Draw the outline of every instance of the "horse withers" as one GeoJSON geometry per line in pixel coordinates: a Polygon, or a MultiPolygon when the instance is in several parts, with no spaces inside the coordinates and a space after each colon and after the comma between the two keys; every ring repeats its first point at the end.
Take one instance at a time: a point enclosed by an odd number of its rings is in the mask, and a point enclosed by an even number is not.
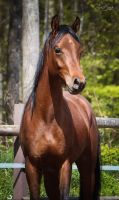
{"type": "Polygon", "coordinates": [[[40,57],[36,73],[33,90],[26,104],[22,120],[20,132],[20,140],[25,158],[25,165],[26,175],[29,187],[31,200],[40,200],[40,187],[39,187],[42,175],[44,176],[44,183],[47,195],[50,200],[68,200],[72,168],[72,164],[75,162],[80,173],[80,180],[79,184],[80,188],[80,200],[96,200],[98,199],[100,184],[100,174],[99,151],[99,142],[96,121],[90,105],[86,99],[79,94],[85,86],[86,80],[80,65],[80,59],[81,47],[79,39],[76,33],[80,26],[80,20],[77,16],[72,26],[63,25],[59,25],[59,20],[58,16],[54,16],[51,23],[52,31],[47,39],[40,57]],[[63,91],[62,87],[66,87],[68,91],[63,91]]]}

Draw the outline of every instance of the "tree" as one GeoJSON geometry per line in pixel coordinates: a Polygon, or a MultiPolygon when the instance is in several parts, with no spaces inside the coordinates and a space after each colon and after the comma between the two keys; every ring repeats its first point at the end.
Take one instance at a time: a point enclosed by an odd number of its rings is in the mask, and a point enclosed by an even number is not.
{"type": "Polygon", "coordinates": [[[52,17],[53,17],[54,13],[54,0],[45,0],[45,8],[44,23],[44,33],[43,42],[45,42],[46,38],[47,38],[51,28],[50,26],[52,17]]]}
{"type": "Polygon", "coordinates": [[[23,79],[22,77],[23,83],[23,100],[24,104],[26,102],[31,91],[32,90],[33,82],[34,77],[35,73],[39,58],[40,45],[39,36],[39,7],[38,0],[33,0],[35,1],[29,0],[23,0],[23,19],[22,30],[23,28],[22,37],[22,59],[23,57],[22,64],[23,69],[22,73],[23,79]]]}
{"type": "Polygon", "coordinates": [[[46,39],[48,37],[48,33],[49,29],[48,31],[49,25],[48,27],[49,19],[48,21],[49,17],[48,19],[49,13],[49,0],[45,0],[45,9],[44,22],[44,32],[43,39],[43,43],[45,43],[46,39]]]}
{"type": "Polygon", "coordinates": [[[7,71],[8,82],[7,101],[7,108],[8,124],[12,124],[13,122],[13,117],[14,105],[15,103],[19,103],[20,96],[19,93],[20,83],[20,79],[21,63],[22,65],[21,58],[21,29],[22,11],[22,1],[20,0],[12,0],[10,10],[10,22],[9,26],[8,45],[8,73],[7,71]]]}
{"type": "Polygon", "coordinates": [[[7,39],[9,27],[9,1],[0,0],[0,32],[0,80],[0,90],[1,88],[0,97],[0,118],[1,122],[0,123],[5,123],[6,121],[6,117],[5,110],[6,106],[5,105],[5,100],[4,102],[6,95],[5,93],[6,89],[6,85],[7,69],[7,57],[8,41],[7,39]]]}
{"type": "Polygon", "coordinates": [[[61,0],[59,0],[59,12],[60,22],[63,23],[63,16],[64,12],[63,7],[63,1],[61,0]]]}
{"type": "Polygon", "coordinates": [[[51,20],[54,15],[54,0],[49,0],[49,9],[48,22],[48,29],[50,32],[51,28],[51,20]]]}

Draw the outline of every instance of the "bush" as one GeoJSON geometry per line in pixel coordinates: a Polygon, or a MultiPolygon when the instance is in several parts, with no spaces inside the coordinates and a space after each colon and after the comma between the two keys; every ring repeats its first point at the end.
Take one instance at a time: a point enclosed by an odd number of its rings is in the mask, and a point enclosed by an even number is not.
{"type": "Polygon", "coordinates": [[[119,165],[119,148],[117,147],[109,147],[106,143],[105,145],[101,145],[101,161],[103,165],[119,165]]]}
{"type": "Polygon", "coordinates": [[[87,86],[85,90],[84,91],[84,96],[88,99],[91,104],[96,115],[96,116],[103,117],[103,116],[106,117],[106,116],[111,117],[118,117],[119,115],[119,100],[118,102],[119,96],[119,86],[110,85],[106,86],[105,87],[100,85],[101,86],[87,86]]]}
{"type": "Polygon", "coordinates": [[[102,172],[101,181],[101,195],[104,196],[119,196],[119,172],[102,172]]]}
{"type": "MultiPolygon", "coordinates": [[[[7,200],[12,199],[13,193],[13,170],[11,169],[0,169],[0,200],[7,200]]],[[[12,147],[9,147],[10,144],[11,146],[11,142],[9,139],[8,145],[6,148],[4,145],[0,145],[0,162],[13,162],[13,152],[12,147]]]]}
{"type": "Polygon", "coordinates": [[[80,187],[79,189],[80,183],[80,176],[78,172],[78,170],[73,170],[71,181],[70,192],[70,196],[79,196],[80,192],[80,187]]]}
{"type": "Polygon", "coordinates": [[[9,169],[5,169],[1,170],[0,168],[0,200],[8,200],[12,199],[13,193],[13,170],[9,169]]]}

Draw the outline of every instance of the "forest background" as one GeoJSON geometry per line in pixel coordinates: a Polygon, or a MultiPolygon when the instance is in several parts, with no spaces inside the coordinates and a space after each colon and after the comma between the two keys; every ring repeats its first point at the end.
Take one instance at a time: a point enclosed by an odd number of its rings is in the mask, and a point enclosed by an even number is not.
{"type": "MultiPolygon", "coordinates": [[[[63,0],[39,0],[39,12],[40,22],[39,20],[40,38],[39,47],[42,49],[44,42],[47,37],[50,30],[50,22],[53,15],[59,14],[61,23],[71,25],[77,15],[80,17],[81,23],[80,30],[78,34],[81,42],[82,50],[82,54],[81,63],[87,79],[87,85],[83,93],[83,94],[91,103],[97,117],[119,117],[119,0],[63,0]]],[[[0,0],[0,124],[13,124],[13,110],[14,104],[22,101],[22,54],[21,50],[22,30],[22,13],[23,5],[21,0],[0,0]]],[[[100,129],[101,140],[102,144],[102,160],[103,164],[119,165],[119,129],[105,129],[107,130],[100,129]]],[[[117,184],[119,180],[119,175],[114,173],[105,173],[104,171],[103,176],[104,180],[103,181],[104,186],[102,192],[103,195],[119,195],[119,184],[117,184]]],[[[0,200],[9,199],[12,195],[12,189],[11,178],[12,170],[1,170],[0,196],[0,200]]],[[[12,148],[13,142],[13,138],[0,138],[0,162],[9,162],[13,161],[13,152],[12,148]]],[[[75,179],[73,182],[74,186],[72,190],[72,195],[77,193],[75,179]]]]}

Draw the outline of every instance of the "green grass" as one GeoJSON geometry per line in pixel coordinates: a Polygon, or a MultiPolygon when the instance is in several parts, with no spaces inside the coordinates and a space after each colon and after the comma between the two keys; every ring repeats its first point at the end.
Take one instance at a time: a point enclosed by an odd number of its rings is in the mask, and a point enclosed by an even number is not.
{"type": "Polygon", "coordinates": [[[13,193],[13,170],[9,169],[3,169],[1,170],[0,168],[0,200],[7,200],[12,199],[13,193]]]}
{"type": "MultiPolygon", "coordinates": [[[[13,170],[11,169],[0,169],[0,200],[7,200],[12,199],[13,193],[13,170]]],[[[7,143],[7,146],[1,145],[0,146],[0,161],[1,163],[8,162],[13,162],[13,146],[12,148],[13,143],[11,138],[10,138],[7,143]]]]}

